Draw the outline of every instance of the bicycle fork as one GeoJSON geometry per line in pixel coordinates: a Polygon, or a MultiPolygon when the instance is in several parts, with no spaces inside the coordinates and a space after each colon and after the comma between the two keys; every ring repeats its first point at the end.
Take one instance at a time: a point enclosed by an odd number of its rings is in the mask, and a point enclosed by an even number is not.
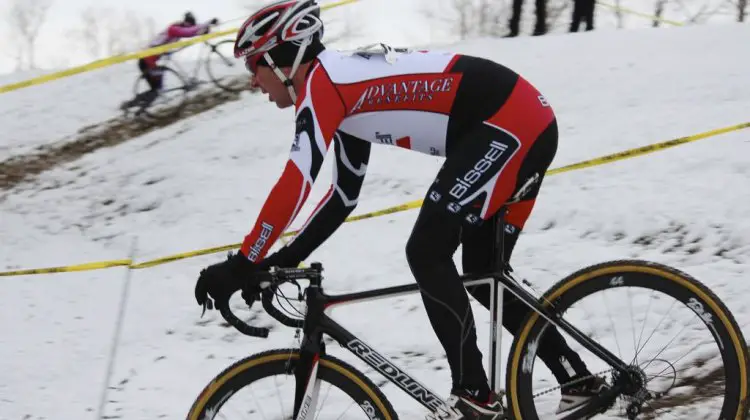
{"type": "Polygon", "coordinates": [[[313,292],[307,295],[307,309],[312,315],[309,324],[303,325],[303,336],[300,348],[300,357],[294,373],[296,383],[293,420],[313,420],[318,398],[319,384],[317,376],[321,355],[325,353],[325,346],[322,339],[322,331],[316,327],[309,327],[319,325],[322,308],[318,308],[319,303],[313,297],[317,294],[313,292]]]}
{"type": "Polygon", "coordinates": [[[320,361],[320,353],[313,353],[302,351],[300,357],[299,364],[295,372],[296,385],[294,415],[294,420],[312,420],[315,412],[318,398],[319,382],[317,379],[317,374],[320,361]]]}

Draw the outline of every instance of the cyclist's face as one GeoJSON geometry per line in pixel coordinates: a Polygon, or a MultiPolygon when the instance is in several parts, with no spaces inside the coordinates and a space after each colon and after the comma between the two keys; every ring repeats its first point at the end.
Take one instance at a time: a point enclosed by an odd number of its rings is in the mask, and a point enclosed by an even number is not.
{"type": "MultiPolygon", "coordinates": [[[[279,108],[286,108],[294,104],[287,89],[281,81],[269,67],[262,66],[258,66],[253,78],[251,80],[251,84],[254,88],[256,86],[260,88],[264,94],[268,94],[269,100],[276,103],[279,108]]],[[[289,76],[290,68],[283,68],[281,70],[289,76]]]]}

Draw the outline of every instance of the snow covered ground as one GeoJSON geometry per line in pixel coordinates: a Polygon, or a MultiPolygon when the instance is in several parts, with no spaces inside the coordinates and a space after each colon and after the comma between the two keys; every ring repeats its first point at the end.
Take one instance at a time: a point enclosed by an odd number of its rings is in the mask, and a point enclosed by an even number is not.
{"type": "MultiPolygon", "coordinates": [[[[260,96],[249,96],[114,147],[102,149],[68,165],[43,173],[35,184],[2,193],[0,270],[59,265],[129,257],[135,240],[135,259],[141,261],[178,252],[241,241],[283,166],[292,135],[291,110],[279,111],[260,96]]],[[[609,259],[638,257],[675,265],[705,282],[724,300],[746,332],[750,319],[747,273],[750,262],[749,179],[750,131],[727,134],[633,160],[549,177],[512,262],[517,271],[543,290],[573,270],[609,259]]],[[[454,50],[494,58],[520,71],[548,96],[559,117],[561,140],[555,167],[634,147],[747,121],[750,95],[746,72],[750,61],[739,52],[750,31],[746,24],[655,30],[650,29],[498,40],[477,40],[452,46],[454,50]]],[[[126,269],[119,268],[89,272],[3,278],[0,282],[6,302],[0,310],[0,419],[95,418],[126,269]]],[[[269,348],[294,345],[293,331],[276,326],[268,340],[250,339],[220,325],[221,318],[213,312],[202,319],[192,291],[199,269],[224,257],[215,254],[134,271],[123,330],[105,414],[120,419],[182,418],[203,386],[228,364],[249,354],[269,348]]],[[[0,96],[0,118],[4,134],[0,143],[3,159],[35,145],[56,141],[83,125],[105,119],[130,86],[130,71],[113,69],[111,73],[98,72],[0,96]]],[[[402,251],[417,212],[413,210],[345,225],[313,257],[325,264],[329,290],[351,291],[412,282],[402,251]]],[[[449,375],[438,343],[429,327],[417,295],[338,309],[335,318],[445,396],[449,388],[449,375]]],[[[393,148],[375,147],[357,214],[421,198],[441,160],[393,148]]],[[[385,389],[403,418],[422,418],[421,408],[389,384],[385,389]]],[[[328,188],[329,171],[324,170],[296,227],[328,188]]],[[[711,402],[671,412],[671,416],[696,418],[711,411],[711,402]]],[[[482,349],[486,348],[486,313],[477,307],[482,349]]],[[[336,346],[329,347],[333,354],[345,356],[336,346]]]]}
{"type": "MultiPolygon", "coordinates": [[[[4,160],[8,157],[30,152],[36,147],[66,141],[66,137],[75,135],[78,130],[117,115],[119,104],[132,96],[133,88],[138,73],[137,64],[130,62],[65,78],[49,83],[7,93],[0,96],[0,118],[3,122],[3,138],[0,142],[0,159],[4,160]]],[[[35,71],[0,77],[0,84],[5,85],[38,76],[35,71]]]]}

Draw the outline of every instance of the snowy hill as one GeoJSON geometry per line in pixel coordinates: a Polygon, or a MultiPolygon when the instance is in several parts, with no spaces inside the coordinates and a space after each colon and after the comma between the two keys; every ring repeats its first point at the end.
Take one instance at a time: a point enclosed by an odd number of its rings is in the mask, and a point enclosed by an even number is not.
{"type": "MultiPolygon", "coordinates": [[[[35,181],[0,193],[1,269],[52,266],[128,257],[136,237],[135,259],[140,261],[168,254],[242,241],[283,166],[292,136],[291,110],[279,111],[262,96],[248,96],[111,148],[100,149],[72,163],[40,174],[35,181]]],[[[739,131],[633,160],[549,177],[513,259],[515,269],[542,290],[574,270],[609,259],[636,257],[672,264],[706,282],[727,304],[748,336],[749,323],[750,207],[750,131],[739,131]]],[[[749,120],[750,86],[747,82],[748,57],[739,53],[750,33],[747,24],[654,30],[650,29],[469,42],[449,47],[454,50],[493,58],[521,72],[548,96],[560,120],[561,142],[553,167],[749,120]]],[[[0,419],[95,419],[126,270],[118,268],[91,272],[0,278],[5,303],[0,310],[0,419]]],[[[294,344],[293,331],[276,326],[268,340],[250,339],[222,326],[218,313],[202,318],[192,293],[199,269],[224,257],[220,253],[133,272],[124,328],[105,412],[111,419],[183,418],[200,389],[216,374],[233,361],[259,350],[294,344]]],[[[1,96],[0,119],[4,134],[0,142],[3,160],[107,117],[112,103],[119,103],[121,78],[129,90],[132,71],[113,68],[1,96]]],[[[328,289],[344,292],[412,282],[402,251],[417,212],[413,210],[344,226],[312,257],[325,263],[328,289]]],[[[418,295],[342,308],[334,317],[388,356],[398,356],[403,366],[444,395],[450,382],[438,342],[430,330],[418,295]]],[[[420,199],[442,161],[388,147],[375,147],[357,214],[420,199]]],[[[389,384],[384,388],[403,418],[422,418],[422,410],[389,384]]],[[[325,169],[295,226],[299,225],[329,186],[330,169],[325,169]]],[[[695,418],[711,404],[677,409],[666,417],[695,418]]],[[[475,307],[482,349],[486,349],[486,312],[475,307]]],[[[335,345],[330,352],[345,355],[335,345]]]]}

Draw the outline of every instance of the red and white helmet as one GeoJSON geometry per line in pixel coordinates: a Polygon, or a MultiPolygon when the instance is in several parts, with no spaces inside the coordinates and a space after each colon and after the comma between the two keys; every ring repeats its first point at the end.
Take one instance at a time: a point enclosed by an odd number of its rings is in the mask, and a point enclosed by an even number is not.
{"type": "Polygon", "coordinates": [[[235,57],[252,56],[264,53],[284,42],[297,42],[301,44],[307,39],[311,39],[314,35],[323,32],[323,24],[320,18],[320,9],[315,0],[281,0],[267,5],[249,17],[240,28],[235,41],[234,50],[235,57]]]}
{"type": "Polygon", "coordinates": [[[259,60],[263,58],[268,65],[287,87],[292,100],[296,102],[296,95],[290,79],[295,75],[307,48],[313,41],[316,35],[321,39],[323,34],[323,24],[320,18],[320,8],[315,0],[281,0],[267,5],[249,17],[239,29],[234,46],[234,54],[236,58],[245,57],[245,63],[248,70],[252,73],[256,73],[259,60]],[[295,56],[291,64],[292,68],[289,78],[276,66],[268,51],[283,44],[294,44],[295,56]]]}

